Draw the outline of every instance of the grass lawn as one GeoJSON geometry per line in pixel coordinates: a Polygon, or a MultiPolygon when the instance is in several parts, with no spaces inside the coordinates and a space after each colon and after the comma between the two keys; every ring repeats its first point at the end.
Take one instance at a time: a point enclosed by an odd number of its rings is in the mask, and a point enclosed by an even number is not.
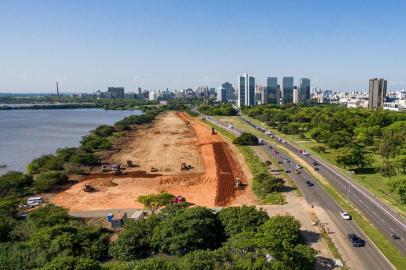
{"type": "MultiPolygon", "coordinates": [[[[374,194],[383,201],[384,201],[404,217],[406,217],[406,205],[400,203],[399,195],[394,193],[390,193],[385,183],[390,179],[385,177],[384,177],[378,172],[351,173],[333,161],[330,156],[328,147],[323,144],[317,142],[312,139],[306,138],[305,139],[301,138],[297,135],[287,135],[282,133],[275,129],[271,128],[264,123],[255,119],[249,118],[258,125],[262,126],[272,131],[272,132],[285,139],[293,142],[313,155],[322,159],[332,165],[335,165],[341,173],[355,180],[374,194]],[[311,149],[316,146],[322,146],[326,147],[327,151],[326,153],[318,153],[311,149]]],[[[372,153],[374,161],[373,167],[380,167],[382,163],[382,159],[379,155],[372,153]]],[[[404,174],[400,173],[391,179],[395,180],[406,177],[404,174]]],[[[244,124],[238,117],[232,117],[230,121],[236,122],[240,121],[239,125],[244,124]]],[[[250,133],[263,134],[254,128],[250,127],[250,133]]],[[[244,125],[244,129],[248,127],[248,125],[244,125]]],[[[223,120],[227,120],[229,118],[223,118],[223,120]]]]}

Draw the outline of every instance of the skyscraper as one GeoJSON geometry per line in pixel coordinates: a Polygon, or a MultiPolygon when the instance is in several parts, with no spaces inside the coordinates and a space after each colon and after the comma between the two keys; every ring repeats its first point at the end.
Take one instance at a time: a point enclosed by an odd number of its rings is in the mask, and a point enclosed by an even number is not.
{"type": "Polygon", "coordinates": [[[294,104],[298,104],[300,101],[300,96],[299,89],[295,86],[294,85],[293,92],[293,102],[294,104]]]}
{"type": "Polygon", "coordinates": [[[237,105],[238,107],[245,106],[255,106],[255,77],[249,76],[248,74],[244,74],[241,76],[239,76],[238,81],[238,94],[237,105]]]}
{"type": "Polygon", "coordinates": [[[234,100],[236,99],[235,92],[234,88],[231,83],[227,82],[224,82],[221,87],[223,87],[225,89],[226,93],[226,97],[227,101],[234,100]]]}
{"type": "Polygon", "coordinates": [[[282,103],[285,104],[289,104],[293,103],[293,86],[294,78],[292,77],[283,77],[282,82],[282,103]]]}
{"type": "Polygon", "coordinates": [[[216,91],[217,97],[217,101],[222,102],[227,102],[227,90],[223,83],[222,86],[217,88],[217,93],[216,91]]]}
{"type": "Polygon", "coordinates": [[[279,99],[280,95],[279,90],[277,79],[277,77],[268,77],[267,80],[267,85],[268,99],[268,103],[275,104],[279,104],[279,99]]]}
{"type": "Polygon", "coordinates": [[[310,100],[310,79],[306,78],[302,78],[300,79],[299,94],[299,102],[308,103],[310,100]]]}
{"type": "Polygon", "coordinates": [[[382,78],[374,78],[369,80],[369,93],[368,108],[371,109],[382,109],[386,98],[387,82],[387,81],[382,78]]]}

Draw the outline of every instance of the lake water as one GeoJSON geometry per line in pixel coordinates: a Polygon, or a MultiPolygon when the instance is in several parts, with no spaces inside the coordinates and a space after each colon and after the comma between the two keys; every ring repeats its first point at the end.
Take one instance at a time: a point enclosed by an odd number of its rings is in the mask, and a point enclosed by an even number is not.
{"type": "Polygon", "coordinates": [[[67,147],[78,146],[82,136],[87,135],[89,131],[102,124],[111,124],[129,115],[138,115],[142,113],[141,111],[108,111],[100,109],[63,109],[45,110],[18,110],[0,111],[0,164],[7,164],[7,168],[0,168],[0,174],[3,174],[9,170],[15,170],[24,171],[26,166],[31,160],[44,154],[54,153],[58,148],[67,147]]]}

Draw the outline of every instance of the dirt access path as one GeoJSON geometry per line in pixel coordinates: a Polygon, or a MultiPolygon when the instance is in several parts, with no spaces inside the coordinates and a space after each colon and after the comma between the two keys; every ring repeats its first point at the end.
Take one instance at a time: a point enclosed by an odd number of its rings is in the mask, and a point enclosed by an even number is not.
{"type": "Polygon", "coordinates": [[[237,154],[219,135],[211,135],[210,128],[197,119],[191,118],[183,113],[168,112],[160,114],[154,123],[139,127],[132,135],[132,139],[122,146],[121,150],[112,156],[109,161],[124,166],[127,160],[131,160],[140,166],[126,170],[126,174],[118,176],[97,174],[88,176],[82,181],[69,189],[56,195],[51,199],[52,203],[68,208],[71,212],[117,208],[139,208],[143,206],[135,201],[138,196],[165,191],[177,195],[185,196],[188,201],[195,204],[209,207],[242,204],[253,204],[254,196],[246,195],[252,192],[249,187],[242,191],[234,189],[235,179],[240,178],[243,183],[250,183],[249,175],[243,168],[247,168],[237,154]],[[90,184],[96,188],[95,192],[88,193],[83,191],[84,184],[90,184]],[[186,171],[180,170],[183,162],[192,165],[192,169],[186,171]],[[149,172],[152,166],[159,170],[153,173],[149,172]]]}

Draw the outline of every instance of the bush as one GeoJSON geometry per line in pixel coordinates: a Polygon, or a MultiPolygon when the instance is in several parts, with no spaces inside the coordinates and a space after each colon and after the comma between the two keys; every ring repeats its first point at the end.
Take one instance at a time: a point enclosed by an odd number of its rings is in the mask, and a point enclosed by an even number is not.
{"type": "Polygon", "coordinates": [[[45,270],[100,270],[102,269],[98,262],[88,258],[75,257],[71,256],[58,256],[48,263],[42,268],[40,269],[45,270]]]}
{"type": "Polygon", "coordinates": [[[47,192],[52,190],[58,186],[59,185],[67,183],[68,179],[68,176],[60,172],[54,171],[50,171],[46,172],[43,172],[38,175],[35,180],[34,185],[37,191],[42,192],[47,192]]]}
{"type": "Polygon", "coordinates": [[[253,134],[244,132],[238,137],[233,140],[234,145],[235,144],[242,145],[258,145],[259,141],[257,137],[254,135],[253,134]]]}
{"type": "Polygon", "coordinates": [[[94,134],[101,137],[107,137],[112,135],[114,131],[115,131],[113,126],[105,125],[100,125],[94,130],[94,134]]]}

